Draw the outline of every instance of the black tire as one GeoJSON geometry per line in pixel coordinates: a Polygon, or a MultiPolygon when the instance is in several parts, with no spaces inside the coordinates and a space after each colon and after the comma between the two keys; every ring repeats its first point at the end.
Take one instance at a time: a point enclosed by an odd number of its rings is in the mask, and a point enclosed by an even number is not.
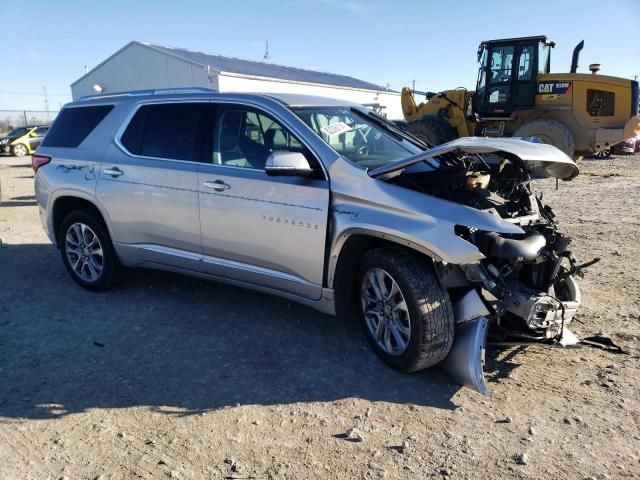
{"type": "Polygon", "coordinates": [[[12,145],[11,152],[12,156],[18,157],[22,157],[27,155],[29,152],[29,150],[25,145],[21,144],[17,144],[13,146],[12,145]]]}
{"type": "Polygon", "coordinates": [[[575,142],[571,131],[561,122],[554,120],[534,120],[520,126],[513,134],[514,137],[528,137],[533,136],[537,137],[544,143],[552,145],[559,149],[569,156],[573,158],[575,147],[575,142]]]}
{"type": "Polygon", "coordinates": [[[426,116],[421,119],[416,121],[410,122],[406,128],[408,132],[417,137],[426,143],[431,146],[436,146],[448,142],[457,138],[457,132],[446,120],[436,117],[426,116]]]}
{"type": "Polygon", "coordinates": [[[95,291],[102,291],[107,290],[114,285],[119,277],[121,268],[107,229],[103,221],[95,211],[87,209],[74,211],[68,214],[61,223],[58,233],[58,245],[61,252],[63,262],[68,273],[78,284],[87,289],[95,291]],[[66,250],[66,237],[71,227],[76,224],[83,224],[89,227],[97,238],[102,250],[102,269],[98,278],[90,281],[82,278],[74,269],[68,256],[66,250]]]}
{"type": "MultiPolygon", "coordinates": [[[[390,275],[397,284],[408,307],[410,327],[410,336],[404,353],[397,355],[391,355],[382,348],[367,325],[362,305],[359,310],[361,322],[374,351],[389,365],[401,371],[414,372],[437,364],[446,358],[453,343],[454,333],[454,316],[448,293],[441,285],[430,262],[422,256],[400,248],[386,247],[373,250],[364,255],[361,261],[357,279],[359,293],[365,276],[372,269],[381,269],[390,275]]],[[[361,294],[357,295],[359,302],[361,294]]]]}

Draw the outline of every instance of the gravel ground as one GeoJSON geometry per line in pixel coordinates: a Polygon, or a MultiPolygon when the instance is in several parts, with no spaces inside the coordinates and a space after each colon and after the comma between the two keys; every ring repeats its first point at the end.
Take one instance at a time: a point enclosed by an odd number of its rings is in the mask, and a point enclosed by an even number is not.
{"type": "Polygon", "coordinates": [[[581,338],[600,331],[630,350],[628,356],[591,348],[515,347],[489,350],[487,374],[492,395],[489,399],[455,385],[438,367],[413,375],[399,374],[378,361],[358,328],[284,300],[231,287],[158,272],[132,271],[119,289],[101,295],[81,290],[65,273],[57,250],[50,245],[40,226],[28,159],[0,157],[0,237],[3,243],[0,249],[0,479],[238,478],[272,479],[341,478],[637,478],[640,474],[640,369],[638,339],[640,332],[640,156],[581,162],[582,174],[572,182],[542,181],[538,185],[574,240],[574,251],[584,260],[602,257],[581,282],[584,304],[573,329],[581,338]]]}

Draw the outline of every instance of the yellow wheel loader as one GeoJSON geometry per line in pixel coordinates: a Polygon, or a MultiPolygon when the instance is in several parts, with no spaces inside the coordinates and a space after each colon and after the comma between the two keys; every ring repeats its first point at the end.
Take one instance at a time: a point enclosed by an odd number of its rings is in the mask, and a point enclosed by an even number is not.
{"type": "Polygon", "coordinates": [[[637,81],[597,74],[600,64],[590,64],[590,74],[577,73],[579,54],[585,43],[581,41],[574,50],[570,73],[550,73],[550,51],[556,44],[544,36],[528,37],[483,41],[478,50],[479,73],[475,92],[461,88],[439,92],[418,92],[403,87],[401,99],[407,130],[433,146],[464,136],[498,136],[537,137],[541,141],[555,146],[574,158],[595,154],[629,138],[640,136],[639,97],[639,86],[637,81]],[[422,103],[417,103],[415,95],[424,95],[427,100],[422,103]]]}

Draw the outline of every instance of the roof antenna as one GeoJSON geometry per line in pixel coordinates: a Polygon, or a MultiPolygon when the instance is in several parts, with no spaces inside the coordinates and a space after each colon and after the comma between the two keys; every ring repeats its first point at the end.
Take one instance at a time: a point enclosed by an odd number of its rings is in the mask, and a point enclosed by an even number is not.
{"type": "Polygon", "coordinates": [[[269,39],[270,38],[266,37],[265,44],[265,53],[263,59],[263,60],[267,61],[270,60],[269,45],[269,39]]]}

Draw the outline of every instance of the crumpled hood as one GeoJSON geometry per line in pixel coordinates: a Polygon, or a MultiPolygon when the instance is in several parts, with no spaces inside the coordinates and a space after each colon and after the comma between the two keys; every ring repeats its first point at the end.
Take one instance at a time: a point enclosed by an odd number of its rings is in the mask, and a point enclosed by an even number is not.
{"type": "MultiPolygon", "coordinates": [[[[579,169],[573,160],[554,146],[540,143],[535,143],[518,138],[503,138],[463,137],[432,148],[421,153],[369,171],[369,176],[376,178],[383,178],[426,159],[457,150],[467,153],[501,153],[524,168],[532,178],[556,178],[564,180],[570,180],[579,174],[579,169]]],[[[490,162],[492,158],[488,157],[484,160],[490,162]]]]}

